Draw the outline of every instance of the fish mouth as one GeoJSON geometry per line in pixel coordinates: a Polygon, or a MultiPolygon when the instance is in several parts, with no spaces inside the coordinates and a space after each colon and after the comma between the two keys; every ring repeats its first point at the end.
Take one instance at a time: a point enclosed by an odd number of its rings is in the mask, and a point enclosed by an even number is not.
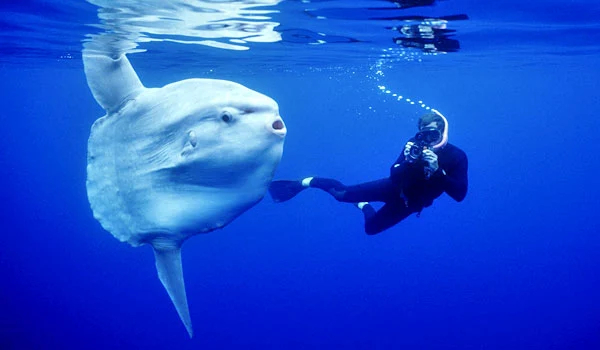
{"type": "Polygon", "coordinates": [[[285,127],[282,120],[280,119],[273,122],[272,126],[274,130],[281,130],[285,128],[285,127]]]}
{"type": "Polygon", "coordinates": [[[272,122],[271,127],[271,131],[275,134],[281,136],[285,136],[287,132],[285,125],[282,119],[280,118],[279,118],[272,122]]]}

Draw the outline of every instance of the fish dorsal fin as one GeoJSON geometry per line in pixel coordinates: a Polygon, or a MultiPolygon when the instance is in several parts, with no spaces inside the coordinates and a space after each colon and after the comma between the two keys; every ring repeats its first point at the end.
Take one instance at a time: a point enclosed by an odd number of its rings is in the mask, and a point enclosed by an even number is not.
{"type": "Polygon", "coordinates": [[[83,52],[83,58],[84,68],[88,84],[94,97],[101,107],[108,112],[114,111],[120,108],[124,102],[137,96],[144,88],[137,74],[124,54],[115,59],[109,56],[91,52],[83,52]]]}

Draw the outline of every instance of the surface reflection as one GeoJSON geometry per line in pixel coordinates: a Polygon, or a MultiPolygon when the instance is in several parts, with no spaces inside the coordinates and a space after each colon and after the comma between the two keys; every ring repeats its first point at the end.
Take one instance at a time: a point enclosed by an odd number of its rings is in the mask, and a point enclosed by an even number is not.
{"type": "Polygon", "coordinates": [[[416,7],[422,7],[431,6],[437,1],[433,0],[388,0],[388,1],[393,3],[399,8],[406,9],[416,7]]]}
{"type": "Polygon", "coordinates": [[[337,33],[326,30],[315,32],[305,28],[287,28],[286,24],[282,23],[283,41],[288,42],[308,44],[347,43],[387,43],[391,40],[403,50],[411,50],[428,54],[456,52],[460,49],[460,42],[455,38],[456,30],[450,28],[453,21],[468,20],[468,16],[464,14],[440,16],[412,15],[408,16],[403,15],[417,10],[405,11],[408,9],[419,8],[418,11],[424,11],[424,7],[431,7],[436,4],[436,0],[388,0],[369,3],[370,7],[365,7],[363,3],[351,4],[341,7],[339,2],[324,3],[304,10],[305,15],[315,20],[321,21],[326,20],[330,22],[341,21],[353,21],[355,28],[360,28],[365,21],[381,25],[386,29],[395,32],[390,36],[382,32],[377,36],[369,35],[359,30],[352,31],[357,36],[341,36],[337,33]]]}
{"type": "Polygon", "coordinates": [[[98,7],[98,16],[100,24],[91,25],[103,29],[101,33],[88,35],[86,42],[86,50],[108,51],[112,54],[135,51],[140,43],[159,41],[173,42],[183,44],[197,44],[231,50],[248,50],[248,43],[263,42],[276,42],[281,40],[281,35],[274,29],[280,24],[272,20],[271,16],[278,11],[268,7],[276,5],[283,0],[201,1],[181,0],[171,1],[149,0],[86,0],[98,7]]]}
{"type": "Polygon", "coordinates": [[[377,57],[414,60],[424,55],[455,52],[460,49],[454,22],[468,19],[467,15],[444,15],[438,13],[444,9],[437,1],[425,0],[327,1],[289,0],[86,0],[96,6],[98,23],[90,26],[98,29],[97,33],[87,35],[84,45],[86,49],[114,55],[145,51],[151,42],[167,42],[181,44],[177,50],[177,61],[193,61],[192,57],[201,52],[202,57],[216,61],[220,65],[229,63],[231,51],[244,51],[262,44],[280,43],[277,45],[260,45],[260,49],[250,51],[253,62],[268,61],[270,65],[289,56],[311,65],[339,60],[362,60],[377,57]],[[193,46],[199,45],[219,50],[199,50],[193,46]],[[307,50],[308,45],[316,48],[307,50]]]}
{"type": "Polygon", "coordinates": [[[448,16],[437,18],[426,18],[418,16],[402,18],[400,25],[389,28],[395,30],[402,35],[393,39],[394,43],[406,48],[415,48],[427,53],[442,53],[455,52],[460,49],[460,42],[453,37],[456,30],[448,28],[449,21],[456,20],[468,20],[468,15],[459,15],[448,16]]]}

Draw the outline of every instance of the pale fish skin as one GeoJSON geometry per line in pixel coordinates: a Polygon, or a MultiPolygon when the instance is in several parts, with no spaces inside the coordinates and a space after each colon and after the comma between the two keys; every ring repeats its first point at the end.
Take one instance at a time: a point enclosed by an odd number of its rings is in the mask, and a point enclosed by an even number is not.
{"type": "Polygon", "coordinates": [[[208,79],[188,79],[169,84],[161,88],[147,88],[143,86],[126,56],[122,55],[115,58],[84,50],[83,57],[87,82],[95,98],[107,113],[93,124],[88,143],[87,188],[88,197],[94,216],[106,230],[118,239],[134,246],[150,244],[154,249],[158,274],[191,338],[193,334],[182,271],[180,249],[186,239],[196,234],[209,232],[223,227],[260,201],[264,196],[281,159],[287,130],[280,115],[277,103],[271,98],[231,81],[208,79]]]}

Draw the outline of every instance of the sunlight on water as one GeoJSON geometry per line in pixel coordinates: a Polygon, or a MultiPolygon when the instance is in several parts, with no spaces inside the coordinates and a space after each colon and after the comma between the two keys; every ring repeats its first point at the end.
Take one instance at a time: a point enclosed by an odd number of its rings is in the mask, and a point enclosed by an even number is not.
{"type": "Polygon", "coordinates": [[[223,2],[182,0],[178,1],[135,1],[87,0],[93,4],[99,6],[98,14],[101,24],[95,26],[105,31],[99,34],[89,34],[85,48],[100,51],[107,51],[113,54],[117,52],[132,52],[140,43],[157,42],[170,42],[182,44],[198,44],[226,50],[249,50],[247,44],[253,42],[267,43],[281,41],[281,35],[273,29],[280,24],[272,21],[270,15],[278,11],[261,7],[277,5],[282,0],[236,1],[223,2]]]}

